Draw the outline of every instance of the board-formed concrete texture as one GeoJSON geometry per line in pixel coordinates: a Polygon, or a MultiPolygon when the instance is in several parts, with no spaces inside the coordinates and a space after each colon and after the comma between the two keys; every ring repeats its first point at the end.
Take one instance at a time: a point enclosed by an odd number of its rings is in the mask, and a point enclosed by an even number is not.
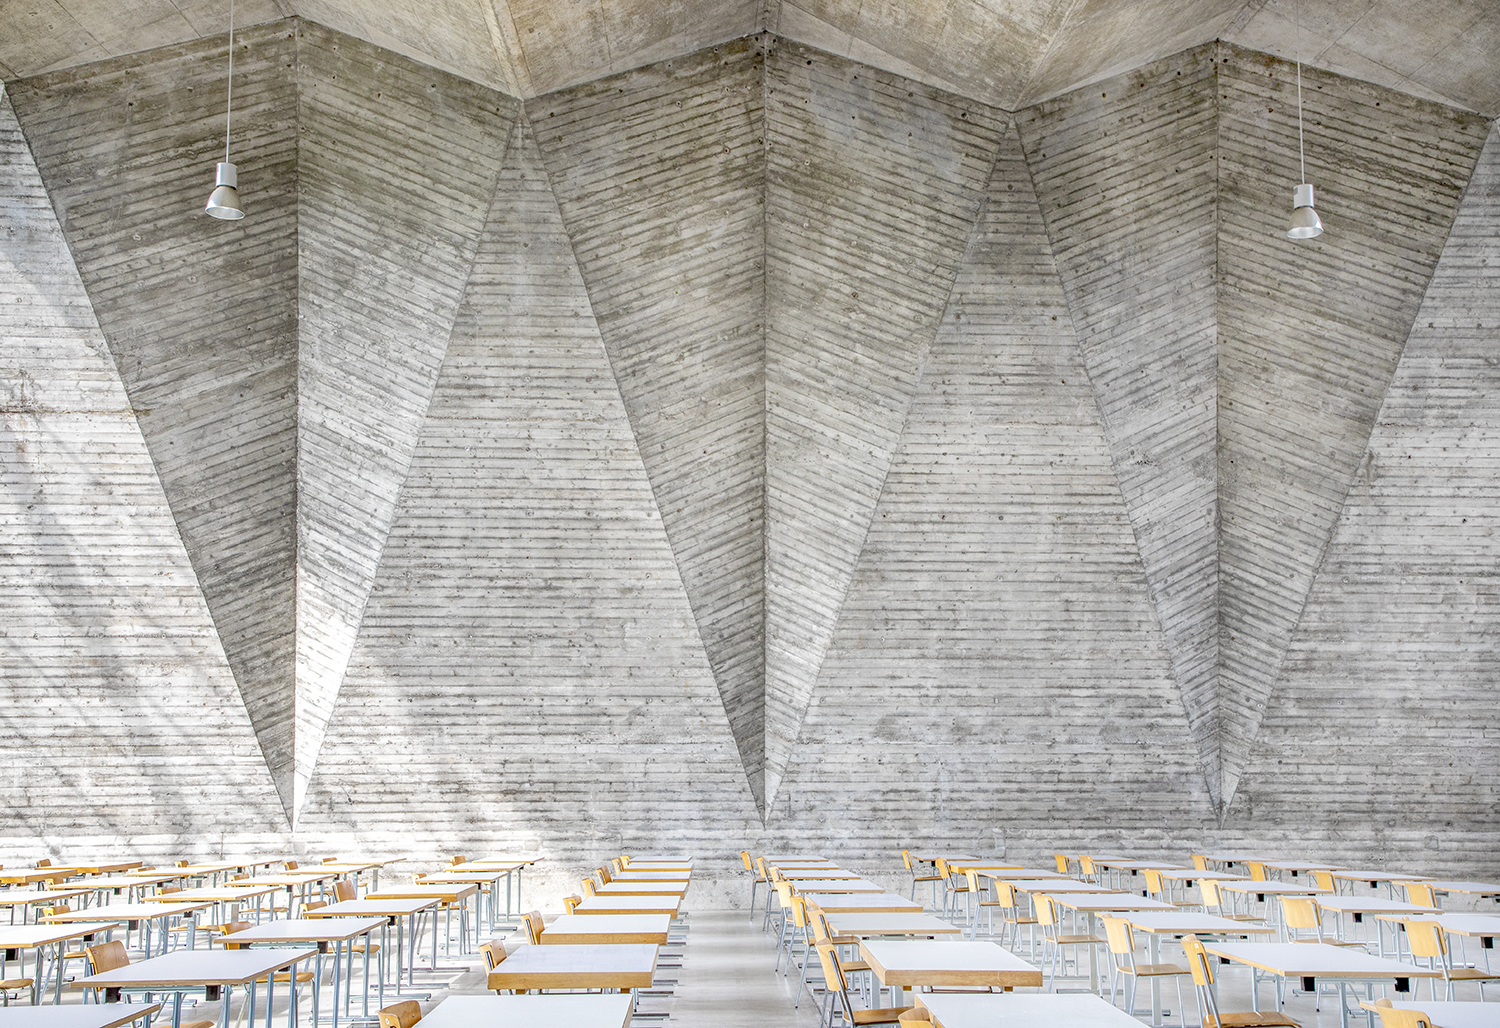
{"type": "MultiPolygon", "coordinates": [[[[587,4],[587,17],[533,0],[407,5],[275,0],[237,40],[234,152],[248,218],[224,225],[201,214],[223,133],[225,38],[210,4],[178,3],[150,37],[108,18],[48,35],[18,13],[21,51],[0,31],[0,372],[7,405],[0,476],[7,849],[39,857],[117,841],[157,859],[179,850],[543,851],[569,869],[639,846],[731,859],[744,846],[818,847],[878,873],[910,842],[1042,858],[1056,846],[1102,845],[1177,856],[1202,845],[1249,845],[1474,875],[1494,874],[1500,719],[1493,634],[1495,240],[1500,234],[1490,83],[1443,47],[1481,47],[1489,14],[1457,0],[1417,39],[1429,57],[1350,77],[1306,67],[1308,169],[1329,234],[1306,245],[1280,236],[1297,173],[1295,84],[1276,1],[980,4],[943,24],[924,3],[867,14],[844,0],[734,4],[587,4]]],[[[1374,23],[1308,0],[1309,48],[1340,72],[1379,52],[1374,23]]],[[[81,18],[93,0],[55,0],[81,18]]]]}

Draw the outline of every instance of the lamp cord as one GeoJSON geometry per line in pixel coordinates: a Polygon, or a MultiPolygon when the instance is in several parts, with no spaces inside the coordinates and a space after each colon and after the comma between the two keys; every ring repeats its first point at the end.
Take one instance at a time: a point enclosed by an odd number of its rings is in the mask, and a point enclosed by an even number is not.
{"type": "Polygon", "coordinates": [[[226,108],[226,130],[225,163],[230,163],[230,128],[232,109],[233,52],[234,8],[234,0],[230,0],[229,37],[229,63],[228,84],[226,108]]]}
{"type": "MultiPolygon", "coordinates": [[[[1302,0],[1298,0],[1295,7],[1298,30],[1298,47],[1294,53],[1298,61],[1298,164],[1302,172],[1302,178],[1298,182],[1308,182],[1308,163],[1307,152],[1302,145],[1302,0]]],[[[234,10],[234,0],[229,0],[229,9],[234,10]]]]}

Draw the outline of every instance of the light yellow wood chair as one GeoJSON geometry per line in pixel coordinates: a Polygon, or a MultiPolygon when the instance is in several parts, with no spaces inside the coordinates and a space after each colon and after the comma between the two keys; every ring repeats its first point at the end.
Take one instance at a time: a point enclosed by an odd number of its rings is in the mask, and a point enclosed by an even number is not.
{"type": "MultiPolygon", "coordinates": [[[[976,897],[974,913],[970,919],[970,939],[977,938],[977,927],[980,914],[986,914],[989,935],[994,936],[994,911],[1004,905],[997,899],[983,899],[988,892],[980,883],[977,870],[968,869],[964,872],[970,896],[976,897]]],[[[1002,932],[1005,925],[1002,920],[1002,932]]]]}
{"type": "Polygon", "coordinates": [[[596,868],[596,872],[602,885],[608,885],[613,879],[607,867],[601,866],[596,868]]]}
{"type": "Polygon", "coordinates": [[[1203,1028],[1291,1028],[1301,1028],[1298,1022],[1279,1011],[1222,1013],[1218,1007],[1212,963],[1200,940],[1195,936],[1189,935],[1181,939],[1192,977],[1203,1028]]]}
{"type": "Polygon", "coordinates": [[[1363,942],[1344,941],[1325,934],[1321,921],[1321,911],[1313,897],[1283,895],[1279,897],[1282,910],[1282,924],[1290,942],[1322,943],[1361,949],[1367,948],[1363,942]]]}
{"type": "Polygon", "coordinates": [[[1079,854],[1078,860],[1081,878],[1092,883],[1099,884],[1100,875],[1099,871],[1090,855],[1079,854]]]}
{"type": "Polygon", "coordinates": [[[546,925],[540,911],[531,911],[524,915],[524,920],[529,940],[534,945],[541,945],[541,937],[546,925]]]}
{"type": "Polygon", "coordinates": [[[1021,914],[1017,892],[1009,883],[996,880],[994,886],[995,900],[1001,911],[1002,928],[999,944],[1006,947],[1006,933],[1010,934],[1010,947],[1014,948],[1019,942],[1019,927],[1027,926],[1029,935],[1028,952],[1034,954],[1036,950],[1036,933],[1039,922],[1037,916],[1021,914]]]}
{"type": "Polygon", "coordinates": [[[834,946],[816,946],[823,969],[825,985],[824,1014],[820,1023],[831,1023],[831,1014],[836,1005],[841,1008],[844,1019],[852,1026],[899,1024],[899,1017],[912,1007],[856,1009],[851,1002],[846,976],[834,946]]]}
{"type": "Polygon", "coordinates": [[[1218,880],[1204,879],[1198,882],[1201,897],[1206,912],[1228,919],[1237,921],[1261,923],[1263,919],[1257,915],[1236,913],[1227,907],[1218,880]]]}
{"type": "MultiPolygon", "coordinates": [[[[99,974],[128,966],[131,962],[122,940],[112,940],[98,945],[86,947],[91,974],[99,974]]],[[[215,1028],[215,1022],[207,1020],[183,1021],[180,1028],[215,1028]]],[[[99,990],[94,990],[95,1002],[99,1001],[99,990]]]]}
{"type": "MultiPolygon", "coordinates": [[[[1425,960],[1428,966],[1441,972],[1446,987],[1444,998],[1449,1001],[1454,1000],[1454,987],[1457,982],[1478,982],[1481,1001],[1485,1000],[1485,983],[1500,980],[1500,975],[1477,968],[1454,966],[1446,942],[1446,934],[1436,921],[1418,920],[1407,920],[1402,922],[1405,928],[1410,952],[1414,960],[1425,960]]],[[[1433,1000],[1437,1000],[1436,989],[1436,979],[1430,979],[1433,1000]]]]}
{"type": "Polygon", "coordinates": [[[1091,948],[1106,945],[1106,940],[1092,934],[1082,933],[1063,933],[1054,900],[1050,896],[1036,895],[1032,903],[1037,915],[1034,919],[1041,931],[1043,938],[1043,951],[1042,960],[1045,977],[1044,990],[1050,992],[1055,990],[1056,978],[1060,976],[1066,977],[1067,964],[1064,947],[1072,946],[1075,972],[1079,970],[1078,947],[1083,946],[1091,948]]]}
{"type": "Polygon", "coordinates": [[[1142,980],[1172,978],[1177,985],[1179,1015],[1182,1028],[1186,1028],[1181,986],[1182,978],[1191,976],[1189,969],[1171,963],[1155,964],[1138,964],[1135,960],[1135,943],[1128,920],[1106,915],[1100,918],[1105,927],[1107,945],[1110,955],[1110,1004],[1114,1004],[1116,991],[1124,992],[1124,984],[1128,979],[1130,986],[1126,1011],[1133,1014],[1139,985],[1142,980]]]}
{"type": "Polygon", "coordinates": [[[379,1010],[378,1015],[378,1028],[413,1028],[421,1019],[421,1012],[419,1002],[412,1000],[406,1000],[388,1006],[379,1010]]]}
{"type": "Polygon", "coordinates": [[[924,874],[917,866],[909,850],[902,849],[901,853],[904,866],[911,878],[911,899],[915,902],[915,890],[919,882],[928,882],[932,883],[934,906],[938,903],[937,890],[937,883],[944,879],[940,874],[924,874]]]}
{"type": "Polygon", "coordinates": [[[580,880],[580,887],[584,897],[593,897],[597,895],[597,891],[595,883],[592,878],[580,880]]]}
{"type": "Polygon", "coordinates": [[[564,898],[563,901],[566,913],[570,914],[574,913],[578,904],[582,902],[582,897],[577,894],[571,894],[564,898]]]}
{"type": "Polygon", "coordinates": [[[1192,865],[1195,870],[1202,871],[1208,871],[1207,862],[1207,857],[1203,854],[1190,854],[1192,865]]]}
{"type": "Polygon", "coordinates": [[[1409,904],[1438,909],[1435,895],[1431,886],[1421,882],[1402,882],[1402,886],[1409,904]]]}
{"type": "Polygon", "coordinates": [[[1338,891],[1337,885],[1333,877],[1332,872],[1324,870],[1314,870],[1312,875],[1318,888],[1330,894],[1336,895],[1338,891]]]}
{"type": "Polygon", "coordinates": [[[1250,875],[1250,879],[1253,881],[1265,882],[1269,880],[1264,862],[1250,861],[1247,865],[1250,875]]]}
{"type": "Polygon", "coordinates": [[[1373,1004],[1381,1020],[1382,1028],[1433,1028],[1430,1017],[1422,1011],[1396,1008],[1388,998],[1381,997],[1373,1004]]]}
{"type": "Polygon", "coordinates": [[[0,979],[0,1004],[8,1008],[14,992],[16,998],[20,998],[22,994],[31,990],[34,985],[34,978],[14,978],[0,979]]]}
{"type": "Polygon", "coordinates": [[[334,881],[333,888],[335,902],[348,902],[357,899],[357,888],[352,881],[345,879],[334,881]]]}
{"type": "Polygon", "coordinates": [[[956,899],[958,895],[964,895],[966,903],[966,914],[972,913],[972,909],[967,903],[972,898],[967,881],[960,876],[961,885],[955,882],[954,877],[955,873],[947,861],[940,858],[934,862],[938,874],[942,880],[943,895],[942,900],[942,916],[951,919],[949,912],[949,906],[952,901],[956,915],[956,899]]]}
{"type": "Polygon", "coordinates": [[[1065,876],[1069,875],[1069,859],[1066,854],[1060,853],[1054,853],[1055,868],[1057,873],[1065,876]]]}
{"type": "Polygon", "coordinates": [[[1169,903],[1178,908],[1200,908],[1201,904],[1193,901],[1172,899],[1165,887],[1161,871],[1153,869],[1143,869],[1142,872],[1148,896],[1169,903]]]}
{"type": "Polygon", "coordinates": [[[751,875],[752,886],[750,910],[750,917],[753,922],[758,886],[767,881],[762,871],[758,869],[749,851],[741,851],[741,857],[745,868],[751,875]]]}
{"type": "Polygon", "coordinates": [[[923,1006],[915,1006],[899,1015],[898,1021],[901,1028],[933,1028],[932,1014],[923,1006]]]}
{"type": "Polygon", "coordinates": [[[237,920],[220,925],[219,940],[223,949],[236,950],[248,948],[248,944],[222,941],[224,937],[242,931],[246,931],[253,927],[253,923],[249,921],[237,920]]]}
{"type": "Polygon", "coordinates": [[[465,864],[468,862],[468,858],[464,855],[460,854],[456,854],[451,856],[449,867],[465,864]]]}

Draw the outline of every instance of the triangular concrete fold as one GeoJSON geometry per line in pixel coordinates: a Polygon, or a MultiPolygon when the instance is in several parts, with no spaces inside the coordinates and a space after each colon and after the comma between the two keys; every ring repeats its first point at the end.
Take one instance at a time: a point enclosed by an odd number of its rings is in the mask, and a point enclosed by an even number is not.
{"type": "Polygon", "coordinates": [[[529,106],[543,155],[678,566],[752,793],[764,814],[764,547],[765,417],[764,357],[765,147],[763,117],[763,55],[755,40],[742,40],[538,99],[529,106]]]}
{"type": "Polygon", "coordinates": [[[1031,108],[1017,119],[1114,462],[1210,793],[1219,801],[1218,616],[1219,590],[1216,481],[1216,316],[1215,273],[1218,194],[1215,48],[1208,45],[1031,108]]]}

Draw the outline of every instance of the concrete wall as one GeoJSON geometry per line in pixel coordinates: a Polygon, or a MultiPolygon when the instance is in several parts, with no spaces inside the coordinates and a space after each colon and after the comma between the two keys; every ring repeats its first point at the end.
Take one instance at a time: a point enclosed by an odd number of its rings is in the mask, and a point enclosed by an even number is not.
{"type": "Polygon", "coordinates": [[[297,854],[545,852],[556,870],[536,882],[543,903],[620,849],[689,849],[711,860],[705,903],[738,901],[733,855],[743,846],[820,848],[878,875],[914,842],[1041,858],[1060,845],[1174,854],[1228,844],[1452,873],[1493,874],[1499,770],[1492,541],[1495,313],[1497,143],[1483,119],[1335,76],[1309,76],[1309,168],[1330,233],[1299,247],[1277,236],[1297,170],[1287,65],[1213,44],[1013,114],[775,38],[755,37],[520,103],[296,20],[247,33],[236,89],[246,221],[225,227],[196,215],[216,155],[222,48],[197,43],[7,85],[1,121],[0,359],[7,395],[3,474],[5,862],[107,849],[158,857],[262,849],[297,854]]]}

